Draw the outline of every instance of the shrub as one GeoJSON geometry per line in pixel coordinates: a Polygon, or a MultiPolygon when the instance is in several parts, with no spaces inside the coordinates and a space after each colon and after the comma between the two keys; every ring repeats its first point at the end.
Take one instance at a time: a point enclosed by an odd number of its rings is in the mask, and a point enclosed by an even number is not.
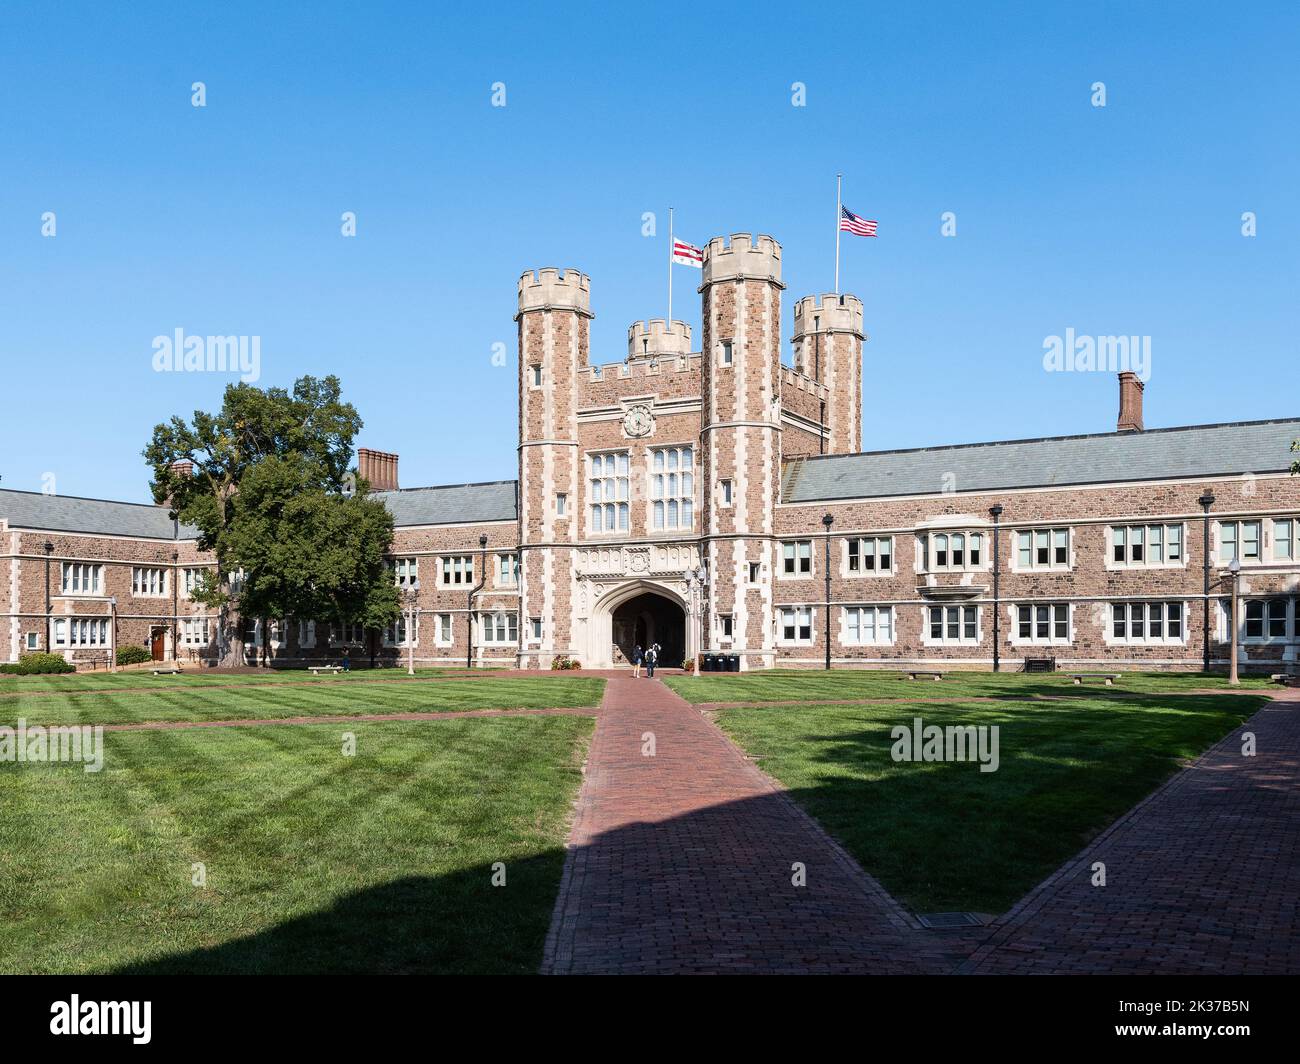
{"type": "Polygon", "coordinates": [[[565,655],[558,655],[552,660],[551,667],[552,670],[560,671],[581,670],[580,662],[565,655]]]}
{"type": "Polygon", "coordinates": [[[76,671],[75,666],[67,661],[60,655],[45,653],[34,653],[21,656],[17,664],[3,667],[5,672],[22,675],[65,673],[72,673],[76,671]]]}
{"type": "Polygon", "coordinates": [[[142,645],[130,644],[118,648],[116,652],[116,664],[120,666],[139,664],[152,660],[151,652],[142,645]]]}

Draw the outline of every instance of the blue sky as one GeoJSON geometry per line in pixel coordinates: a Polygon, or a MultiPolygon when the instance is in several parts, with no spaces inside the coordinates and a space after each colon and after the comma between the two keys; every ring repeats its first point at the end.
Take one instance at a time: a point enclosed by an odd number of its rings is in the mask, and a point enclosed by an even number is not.
{"type": "MultiPolygon", "coordinates": [[[[865,449],[1112,430],[1118,398],[1112,374],[1045,373],[1043,339],[1065,333],[1150,335],[1153,352],[1146,402],[1148,427],[1297,415],[1299,337],[1300,11],[1294,4],[1126,4],[1049,5],[776,5],[676,4],[633,15],[611,5],[499,3],[438,13],[422,5],[5,4],[0,22],[0,487],[39,490],[50,472],[60,493],[147,500],[141,450],[157,420],[219,405],[223,377],[153,372],[152,338],[169,333],[260,335],[263,386],[335,372],[367,423],[358,443],[400,453],[404,486],[500,479],[515,476],[514,309],[518,274],[536,265],[578,266],[593,277],[593,359],[621,360],[630,321],[665,315],[666,209],[675,205],[678,235],[697,243],[734,231],[769,232],[784,245],[786,337],[796,297],[832,288],[835,172],[845,173],[845,204],[880,223],[880,239],[843,238],[842,287],[865,301],[865,449]],[[658,238],[640,235],[644,211],[659,213],[658,238]],[[342,212],[357,212],[358,237],[340,236],[342,212]],[[1258,236],[1241,236],[1242,212],[1257,213],[1258,236]],[[207,107],[190,106],[193,81],[207,85],[207,107]],[[940,236],[942,212],[956,213],[957,236],[940,236]],[[491,107],[491,84],[505,82],[507,107],[491,107]],[[1107,107],[1090,105],[1093,82],[1105,82],[1107,107]],[[45,211],[57,213],[57,236],[40,235],[45,211]],[[806,107],[791,106],[792,83],[806,84],[806,107]],[[510,366],[492,365],[496,342],[510,349],[510,366]]],[[[677,268],[674,310],[699,330],[698,272],[677,268]]]]}

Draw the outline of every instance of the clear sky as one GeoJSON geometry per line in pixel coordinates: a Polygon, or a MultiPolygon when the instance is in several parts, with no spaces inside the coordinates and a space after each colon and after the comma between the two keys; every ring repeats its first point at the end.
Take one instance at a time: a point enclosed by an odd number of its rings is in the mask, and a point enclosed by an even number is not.
{"type": "MultiPolygon", "coordinates": [[[[1065,333],[1150,336],[1147,427],[1295,416],[1300,375],[1300,8],[1295,4],[1110,4],[718,4],[648,5],[633,15],[618,4],[4,4],[0,16],[0,487],[38,490],[49,473],[59,493],[146,501],[148,480],[140,452],[157,420],[218,405],[225,379],[217,374],[153,372],[153,337],[174,333],[260,336],[262,387],[335,372],[367,423],[358,443],[400,453],[404,486],[513,478],[516,467],[514,322],[517,276],[530,266],[577,266],[592,276],[594,361],[621,360],[630,321],[665,315],[667,206],[676,206],[677,235],[696,243],[730,232],[770,232],[784,247],[786,337],[795,298],[833,286],[835,172],[845,173],[845,205],[881,223],[878,240],[844,236],[841,286],[865,300],[865,449],[1113,430],[1118,391],[1111,373],[1045,373],[1044,338],[1065,333]],[[357,237],[340,235],[342,212],[357,212],[357,237]],[[658,212],[658,236],[641,236],[645,211],[658,212]],[[1258,236],[1241,235],[1244,211],[1256,212],[1258,236]],[[206,107],[191,106],[193,82],[206,83],[206,107]],[[941,236],[943,212],[956,214],[957,236],[941,236]],[[492,107],[492,83],[506,84],[506,107],[492,107]],[[57,236],[42,236],[43,213],[55,212],[57,236]],[[1106,107],[1093,107],[1093,82],[1105,83],[1106,107]],[[793,83],[806,85],[806,106],[792,107],[793,83]],[[493,365],[495,343],[507,345],[508,366],[493,365]]],[[[699,331],[698,271],[677,267],[674,309],[699,331]]]]}

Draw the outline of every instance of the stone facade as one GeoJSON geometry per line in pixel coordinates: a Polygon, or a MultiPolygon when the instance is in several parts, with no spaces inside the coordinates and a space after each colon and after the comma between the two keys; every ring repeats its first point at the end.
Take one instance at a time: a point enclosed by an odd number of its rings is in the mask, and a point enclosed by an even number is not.
{"type": "MultiPolygon", "coordinates": [[[[593,667],[625,664],[636,643],[657,642],[692,660],[698,653],[733,654],[743,669],[824,666],[847,667],[990,668],[995,655],[1008,670],[1049,658],[1060,668],[1200,668],[1208,616],[1212,665],[1225,664],[1228,644],[1225,567],[1235,551],[1241,562],[1241,661],[1246,670],[1293,669],[1300,652],[1300,480],[1289,475],[1289,441],[1300,436],[1300,420],[1144,431],[1141,380],[1122,373],[1118,430],[1089,437],[862,454],[864,309],[852,294],[809,295],[795,302],[791,365],[783,364],[781,246],[769,237],[738,234],[705,246],[700,293],[703,331],[697,351],[686,323],[648,320],[629,327],[627,359],[601,366],[590,353],[591,281],[577,270],[526,272],[518,284],[518,481],[451,488],[398,489],[398,456],[363,448],[358,464],[395,512],[393,555],[398,582],[419,581],[413,649],[401,630],[372,634],[295,620],[249,629],[248,655],[283,661],[367,660],[547,667],[559,656],[593,667]]],[[[47,647],[89,667],[107,662],[110,641],[147,645],[157,657],[201,660],[215,655],[215,620],[186,594],[186,571],[212,564],[160,508],[0,493],[0,661],[47,647]]]]}

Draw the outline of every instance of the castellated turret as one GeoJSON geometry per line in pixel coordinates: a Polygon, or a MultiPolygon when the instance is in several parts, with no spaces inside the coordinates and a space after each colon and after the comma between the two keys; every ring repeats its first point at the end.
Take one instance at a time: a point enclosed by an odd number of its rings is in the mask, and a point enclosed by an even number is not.
{"type": "Polygon", "coordinates": [[[867,336],[863,330],[863,308],[861,300],[852,294],[831,294],[801,297],[795,304],[793,345],[796,371],[826,386],[827,393],[825,421],[828,427],[826,453],[858,453],[861,449],[862,351],[867,336]]]}
{"type": "Polygon", "coordinates": [[[759,667],[775,657],[770,576],[776,564],[773,521],[779,492],[781,444],[780,400],[781,246],[770,236],[742,233],[712,240],[704,247],[701,287],[703,332],[701,354],[702,404],[701,449],[704,496],[703,546],[712,576],[708,615],[710,645],[718,645],[718,617],[731,616],[736,650],[743,650],[750,667],[759,667]]]}
{"type": "Polygon", "coordinates": [[[665,319],[652,319],[642,322],[635,322],[628,328],[628,359],[689,355],[691,352],[691,330],[689,325],[681,321],[673,321],[670,328],[665,319]]]}
{"type": "Polygon", "coordinates": [[[578,436],[578,372],[589,365],[591,307],[589,277],[577,270],[544,269],[525,272],[519,280],[517,321],[519,356],[519,517],[521,617],[550,617],[539,653],[544,661],[556,653],[571,653],[573,567],[571,546],[579,536],[578,512],[582,478],[578,436]]]}

